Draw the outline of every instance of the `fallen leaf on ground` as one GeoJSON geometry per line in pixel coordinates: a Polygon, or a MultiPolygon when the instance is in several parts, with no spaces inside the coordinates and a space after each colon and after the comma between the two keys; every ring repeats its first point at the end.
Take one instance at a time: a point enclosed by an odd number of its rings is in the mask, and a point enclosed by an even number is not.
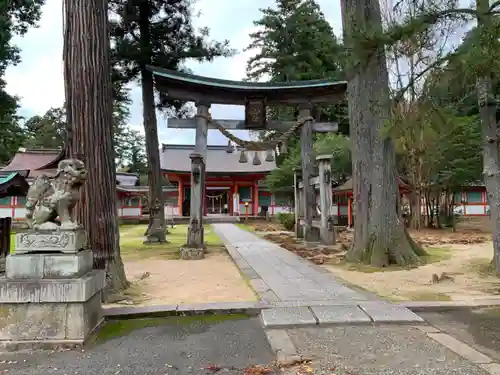
{"type": "Polygon", "coordinates": [[[204,370],[210,371],[214,373],[215,373],[221,370],[221,367],[220,367],[216,365],[210,364],[203,368],[206,369],[204,370]]]}
{"type": "Polygon", "coordinates": [[[257,365],[255,366],[248,367],[244,369],[244,375],[264,375],[272,373],[273,370],[267,366],[257,365]]]}

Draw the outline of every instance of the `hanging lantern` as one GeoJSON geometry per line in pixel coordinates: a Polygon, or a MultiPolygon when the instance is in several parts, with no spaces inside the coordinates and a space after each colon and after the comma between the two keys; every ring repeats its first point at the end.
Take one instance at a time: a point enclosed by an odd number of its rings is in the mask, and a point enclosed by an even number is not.
{"type": "Polygon", "coordinates": [[[281,145],[280,149],[280,153],[282,154],[286,154],[287,152],[287,147],[286,142],[283,142],[281,145]]]}
{"type": "Polygon", "coordinates": [[[256,151],[254,155],[253,161],[253,165],[261,165],[261,161],[258,154],[258,151],[256,151]]]}
{"type": "Polygon", "coordinates": [[[243,150],[242,148],[239,159],[239,163],[247,163],[248,161],[244,148],[243,150]]]}
{"type": "Polygon", "coordinates": [[[265,161],[268,162],[273,162],[274,160],[274,156],[273,149],[267,149],[266,152],[266,156],[265,161]]]}
{"type": "Polygon", "coordinates": [[[231,144],[231,142],[232,141],[228,140],[228,143],[226,151],[227,153],[231,153],[233,152],[233,148],[231,144]]]}

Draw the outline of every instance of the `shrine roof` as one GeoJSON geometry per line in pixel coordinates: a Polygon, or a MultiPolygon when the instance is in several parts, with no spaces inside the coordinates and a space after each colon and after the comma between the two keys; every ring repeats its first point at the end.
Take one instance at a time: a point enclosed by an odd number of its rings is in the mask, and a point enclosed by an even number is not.
{"type": "MultiPolygon", "coordinates": [[[[240,151],[235,149],[232,153],[227,152],[228,146],[207,146],[206,172],[209,174],[228,175],[233,174],[257,174],[268,173],[277,168],[275,161],[270,162],[265,160],[266,156],[266,151],[260,151],[259,156],[261,164],[255,166],[252,162],[254,155],[253,151],[247,152],[248,163],[239,163],[240,151]]],[[[163,144],[160,159],[161,169],[165,172],[190,173],[191,169],[191,160],[189,156],[194,150],[194,145],[171,145],[163,144]]]]}
{"type": "Polygon", "coordinates": [[[139,174],[126,172],[116,172],[116,181],[118,186],[138,186],[139,184],[139,174]]]}
{"type": "Polygon", "coordinates": [[[26,195],[29,188],[29,185],[23,173],[13,172],[0,172],[0,197],[11,196],[21,196],[26,195]]]}
{"type": "MultiPolygon", "coordinates": [[[[149,191],[149,186],[122,186],[118,185],[116,188],[118,192],[134,194],[147,194],[149,191]]],[[[177,187],[169,186],[163,186],[162,189],[163,192],[168,192],[177,191],[177,187]]]]}
{"type": "Polygon", "coordinates": [[[247,98],[265,98],[268,105],[283,103],[297,104],[306,102],[319,103],[333,102],[344,96],[348,83],[344,81],[334,81],[326,79],[285,82],[281,83],[265,82],[244,82],[213,78],[179,72],[147,65],[147,69],[151,71],[155,77],[156,86],[161,91],[167,93],[176,99],[190,101],[206,101],[216,104],[244,105],[247,98]]]}
{"type": "MultiPolygon", "coordinates": [[[[345,183],[338,186],[333,189],[334,193],[335,193],[339,194],[352,192],[353,188],[353,182],[352,178],[348,179],[345,183]]],[[[400,190],[409,191],[411,190],[411,186],[405,182],[400,178],[398,178],[398,185],[400,190]]]]}
{"type": "Polygon", "coordinates": [[[28,149],[20,148],[11,160],[7,166],[3,167],[0,171],[3,172],[19,172],[24,171],[31,179],[42,174],[52,174],[55,170],[58,162],[64,158],[64,150],[48,149],[28,149]]]}

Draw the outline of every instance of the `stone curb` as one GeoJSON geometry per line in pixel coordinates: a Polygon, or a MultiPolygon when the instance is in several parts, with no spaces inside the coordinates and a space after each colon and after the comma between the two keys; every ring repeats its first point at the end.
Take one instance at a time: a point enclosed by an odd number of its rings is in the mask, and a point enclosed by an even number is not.
{"type": "Polygon", "coordinates": [[[277,366],[282,367],[288,367],[302,362],[310,359],[303,356],[297,353],[297,350],[291,339],[285,329],[270,329],[265,331],[266,337],[270,345],[272,350],[276,356],[276,362],[277,366]]]}
{"type": "Polygon", "coordinates": [[[180,305],[151,306],[137,307],[107,307],[103,308],[104,317],[109,320],[128,319],[155,317],[186,316],[208,315],[231,314],[244,314],[250,316],[257,316],[261,310],[269,306],[257,302],[222,302],[220,303],[192,304],[180,305]]]}
{"type": "MultiPolygon", "coordinates": [[[[491,375],[500,375],[500,364],[496,362],[487,356],[452,336],[442,332],[438,329],[432,326],[426,325],[420,325],[412,327],[421,331],[427,336],[455,353],[479,367],[491,375]]],[[[313,358],[306,358],[297,353],[297,350],[286,330],[287,329],[269,329],[265,331],[267,339],[273,351],[276,355],[276,362],[278,366],[291,366],[305,360],[310,360],[313,358]]]]}
{"type": "Polygon", "coordinates": [[[494,361],[494,360],[465,343],[446,333],[441,331],[437,328],[432,326],[415,326],[415,328],[426,334],[426,336],[432,339],[448,349],[479,367],[491,375],[500,375],[500,364],[494,361]]]}
{"type": "Polygon", "coordinates": [[[395,305],[407,308],[414,312],[439,312],[453,310],[457,310],[475,308],[483,308],[500,306],[500,299],[493,299],[489,300],[485,299],[486,300],[477,300],[472,302],[458,301],[410,301],[394,302],[395,305]]]}
{"type": "Polygon", "coordinates": [[[261,303],[265,304],[280,301],[280,299],[254,269],[250,266],[239,252],[227,239],[222,232],[218,231],[216,228],[212,227],[217,236],[221,239],[233,262],[236,266],[241,274],[248,280],[251,288],[259,299],[261,303]]]}

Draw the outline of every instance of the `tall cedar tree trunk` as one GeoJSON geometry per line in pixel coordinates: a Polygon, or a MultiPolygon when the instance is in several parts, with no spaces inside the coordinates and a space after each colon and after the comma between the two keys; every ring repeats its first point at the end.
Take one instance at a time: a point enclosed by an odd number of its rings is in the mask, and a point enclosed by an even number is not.
{"type": "Polygon", "coordinates": [[[388,75],[383,47],[373,51],[367,56],[359,57],[359,44],[356,40],[362,30],[368,34],[372,31],[381,32],[382,28],[379,0],[342,0],[341,4],[346,44],[353,50],[353,58],[361,61],[351,61],[353,70],[348,85],[349,118],[353,145],[353,167],[354,197],[357,201],[355,207],[356,218],[355,225],[355,237],[353,247],[347,252],[347,260],[353,262],[362,262],[380,267],[394,263],[405,266],[419,262],[419,254],[424,254],[423,250],[414,243],[408,235],[398,213],[399,197],[396,172],[396,160],[394,146],[390,139],[382,135],[383,123],[388,120],[390,115],[389,88],[388,75]]]}
{"type": "Polygon", "coordinates": [[[120,253],[119,234],[117,211],[115,154],[113,147],[112,106],[112,91],[109,55],[109,41],[107,12],[108,0],[66,0],[65,7],[64,74],[65,78],[66,106],[69,133],[66,145],[66,156],[83,159],[88,169],[88,178],[81,191],[81,199],[77,207],[77,217],[88,233],[90,246],[94,253],[94,268],[106,269],[107,279],[106,295],[124,290],[128,285],[120,253]]]}
{"type": "Polygon", "coordinates": [[[150,42],[150,8],[149,1],[142,1],[139,7],[141,53],[144,60],[141,67],[143,111],[143,117],[145,132],[146,150],[148,159],[149,209],[149,222],[147,230],[145,234],[147,243],[162,243],[167,241],[166,236],[164,205],[164,197],[162,187],[162,176],[160,162],[158,134],[154,94],[154,83],[152,73],[146,69],[146,65],[151,63],[150,56],[151,43],[150,42]]]}
{"type": "MultiPolygon", "coordinates": [[[[477,92],[483,139],[483,171],[490,211],[490,216],[494,253],[492,262],[494,266],[497,276],[500,276],[500,165],[499,144],[500,130],[498,127],[496,117],[496,103],[493,92],[492,83],[492,78],[488,75],[477,77],[477,92]]],[[[477,21],[480,34],[480,43],[481,53],[487,54],[489,49],[494,45],[495,26],[491,14],[487,14],[490,6],[488,0],[476,0],[476,8],[479,15],[477,21]]]]}

